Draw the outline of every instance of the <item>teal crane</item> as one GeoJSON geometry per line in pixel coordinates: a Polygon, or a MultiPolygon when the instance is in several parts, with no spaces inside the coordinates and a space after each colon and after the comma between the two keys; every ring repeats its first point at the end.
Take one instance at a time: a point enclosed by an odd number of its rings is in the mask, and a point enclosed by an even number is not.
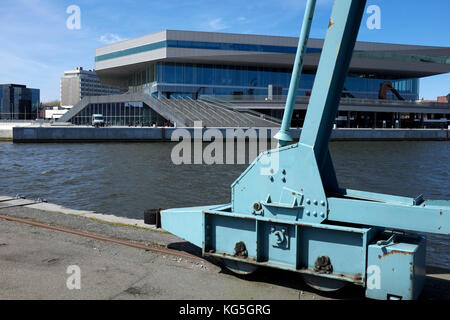
{"type": "Polygon", "coordinates": [[[426,237],[421,233],[450,234],[450,201],[426,200],[421,196],[410,198],[340,188],[329,151],[329,141],[366,4],[366,0],[338,0],[334,4],[301,136],[298,143],[293,143],[289,130],[316,0],[308,0],[283,120],[279,133],[275,137],[280,140],[278,148],[264,152],[249,166],[231,186],[232,201],[228,204],[165,210],[161,212],[162,228],[202,248],[203,255],[221,259],[228,268],[238,273],[252,273],[259,265],[300,273],[308,284],[318,289],[327,291],[336,290],[349,283],[364,287],[367,297],[375,299],[417,299],[425,283],[425,269],[426,237]]]}

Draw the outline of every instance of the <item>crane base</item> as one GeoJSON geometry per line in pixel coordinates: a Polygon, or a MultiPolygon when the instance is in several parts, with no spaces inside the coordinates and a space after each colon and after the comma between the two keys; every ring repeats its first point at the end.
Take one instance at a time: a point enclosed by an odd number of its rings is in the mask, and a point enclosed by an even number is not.
{"type": "Polygon", "coordinates": [[[336,291],[348,282],[366,288],[366,296],[375,299],[416,299],[422,290],[425,277],[425,237],[413,234],[396,233],[375,227],[333,223],[307,223],[300,221],[277,220],[259,215],[252,216],[232,212],[230,204],[225,205],[163,210],[161,213],[162,225],[164,229],[202,248],[203,255],[213,257],[223,261],[226,267],[237,274],[250,274],[260,266],[269,267],[300,273],[311,286],[321,291],[336,291]]]}

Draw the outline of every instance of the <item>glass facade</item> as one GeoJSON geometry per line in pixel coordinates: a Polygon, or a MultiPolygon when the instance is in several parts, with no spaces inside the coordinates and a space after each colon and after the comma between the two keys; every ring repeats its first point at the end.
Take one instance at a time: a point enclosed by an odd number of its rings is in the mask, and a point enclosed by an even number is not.
{"type": "Polygon", "coordinates": [[[156,64],[150,64],[138,72],[134,72],[131,77],[127,78],[128,91],[133,92],[139,92],[148,90],[151,86],[156,80],[156,64]]]}
{"type": "Polygon", "coordinates": [[[164,125],[167,121],[154,111],[146,104],[141,102],[129,102],[125,103],[110,103],[90,104],[71,119],[71,123],[79,125],[92,125],[92,114],[102,114],[106,125],[109,126],[150,126],[154,124],[158,126],[164,125]]]}
{"type": "MultiPolygon", "coordinates": [[[[143,92],[151,95],[156,98],[163,96],[167,98],[186,97],[196,99],[206,95],[215,96],[220,99],[251,100],[263,100],[268,98],[270,85],[274,90],[272,94],[287,96],[291,78],[292,68],[288,67],[266,66],[252,66],[240,64],[211,63],[177,62],[167,60],[151,61],[137,65],[135,71],[130,74],[128,70],[119,78],[115,79],[121,87],[121,92],[143,92]]],[[[158,42],[151,43],[101,55],[95,57],[96,62],[167,48],[178,48],[222,51],[234,51],[260,53],[295,54],[298,47],[271,45],[171,40],[166,40],[158,42]]],[[[343,97],[366,99],[379,99],[380,86],[385,82],[390,81],[393,88],[397,90],[400,96],[396,96],[392,91],[386,91],[386,98],[392,100],[402,99],[407,100],[419,100],[419,78],[401,79],[395,76],[377,76],[361,73],[347,75],[344,87],[343,97]]],[[[156,124],[162,125],[167,121],[159,116],[144,103],[139,105],[119,103],[104,103],[90,105],[72,119],[73,123],[85,125],[90,124],[92,114],[97,113],[103,114],[108,125],[127,125],[131,126],[156,124]]],[[[306,70],[302,75],[297,96],[310,96],[315,79],[315,72],[306,70]]],[[[321,48],[307,48],[308,53],[321,53],[321,48]]],[[[281,117],[281,111],[269,110],[272,116],[281,117]]],[[[203,58],[199,56],[196,61],[203,58]]]]}
{"type": "Polygon", "coordinates": [[[0,119],[5,120],[34,120],[38,118],[38,112],[40,104],[40,89],[32,89],[22,85],[7,84],[5,85],[0,85],[0,119]]]}
{"type": "MultiPolygon", "coordinates": [[[[280,68],[237,66],[159,62],[156,66],[156,73],[152,80],[156,79],[158,85],[165,85],[167,89],[162,91],[173,96],[188,96],[194,98],[199,94],[225,96],[244,95],[267,96],[269,84],[283,86],[283,95],[287,95],[291,76],[291,69],[280,68]]],[[[384,79],[369,77],[356,77],[348,76],[345,83],[345,91],[351,94],[354,98],[373,99],[378,99],[380,84],[386,81],[391,81],[393,86],[402,96],[406,100],[417,100],[419,91],[419,79],[384,79]]],[[[304,96],[310,94],[314,83],[315,75],[304,73],[301,78],[299,94],[304,96]]],[[[397,99],[394,95],[388,93],[388,99],[397,99]]]]}

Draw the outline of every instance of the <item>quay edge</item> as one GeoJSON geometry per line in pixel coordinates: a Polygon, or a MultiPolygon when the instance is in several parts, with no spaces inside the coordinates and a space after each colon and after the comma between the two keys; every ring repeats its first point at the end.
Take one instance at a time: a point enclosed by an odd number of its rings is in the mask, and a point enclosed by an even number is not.
{"type": "MultiPolygon", "coordinates": [[[[242,129],[247,134],[250,130],[254,129],[258,138],[263,129],[265,135],[273,137],[279,128],[175,128],[171,127],[167,128],[162,127],[152,128],[130,127],[110,127],[104,128],[82,127],[13,127],[11,138],[5,130],[0,131],[0,139],[11,140],[16,143],[32,143],[71,142],[159,142],[164,141],[168,142],[172,141],[172,136],[177,129],[187,130],[194,139],[194,130],[202,130],[215,129],[219,130],[224,137],[227,130],[233,129],[236,130],[242,129]]],[[[332,134],[331,141],[449,141],[449,129],[334,129],[332,134]]],[[[291,133],[294,139],[298,139],[302,129],[291,129],[291,133]]]]}

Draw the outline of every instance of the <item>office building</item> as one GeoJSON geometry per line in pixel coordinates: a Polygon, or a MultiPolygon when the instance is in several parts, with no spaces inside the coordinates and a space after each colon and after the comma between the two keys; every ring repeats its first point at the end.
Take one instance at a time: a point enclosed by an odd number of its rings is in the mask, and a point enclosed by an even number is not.
{"type": "Polygon", "coordinates": [[[0,84],[0,120],[35,120],[38,116],[40,101],[40,90],[36,89],[28,88],[24,85],[14,84],[0,84]]]}
{"type": "Polygon", "coordinates": [[[97,76],[95,71],[89,70],[85,70],[81,67],[77,67],[75,70],[65,71],[64,75],[61,79],[61,105],[65,108],[70,108],[79,102],[84,96],[99,96],[120,93],[119,88],[111,86],[106,86],[101,84],[99,79],[97,76]]]}

